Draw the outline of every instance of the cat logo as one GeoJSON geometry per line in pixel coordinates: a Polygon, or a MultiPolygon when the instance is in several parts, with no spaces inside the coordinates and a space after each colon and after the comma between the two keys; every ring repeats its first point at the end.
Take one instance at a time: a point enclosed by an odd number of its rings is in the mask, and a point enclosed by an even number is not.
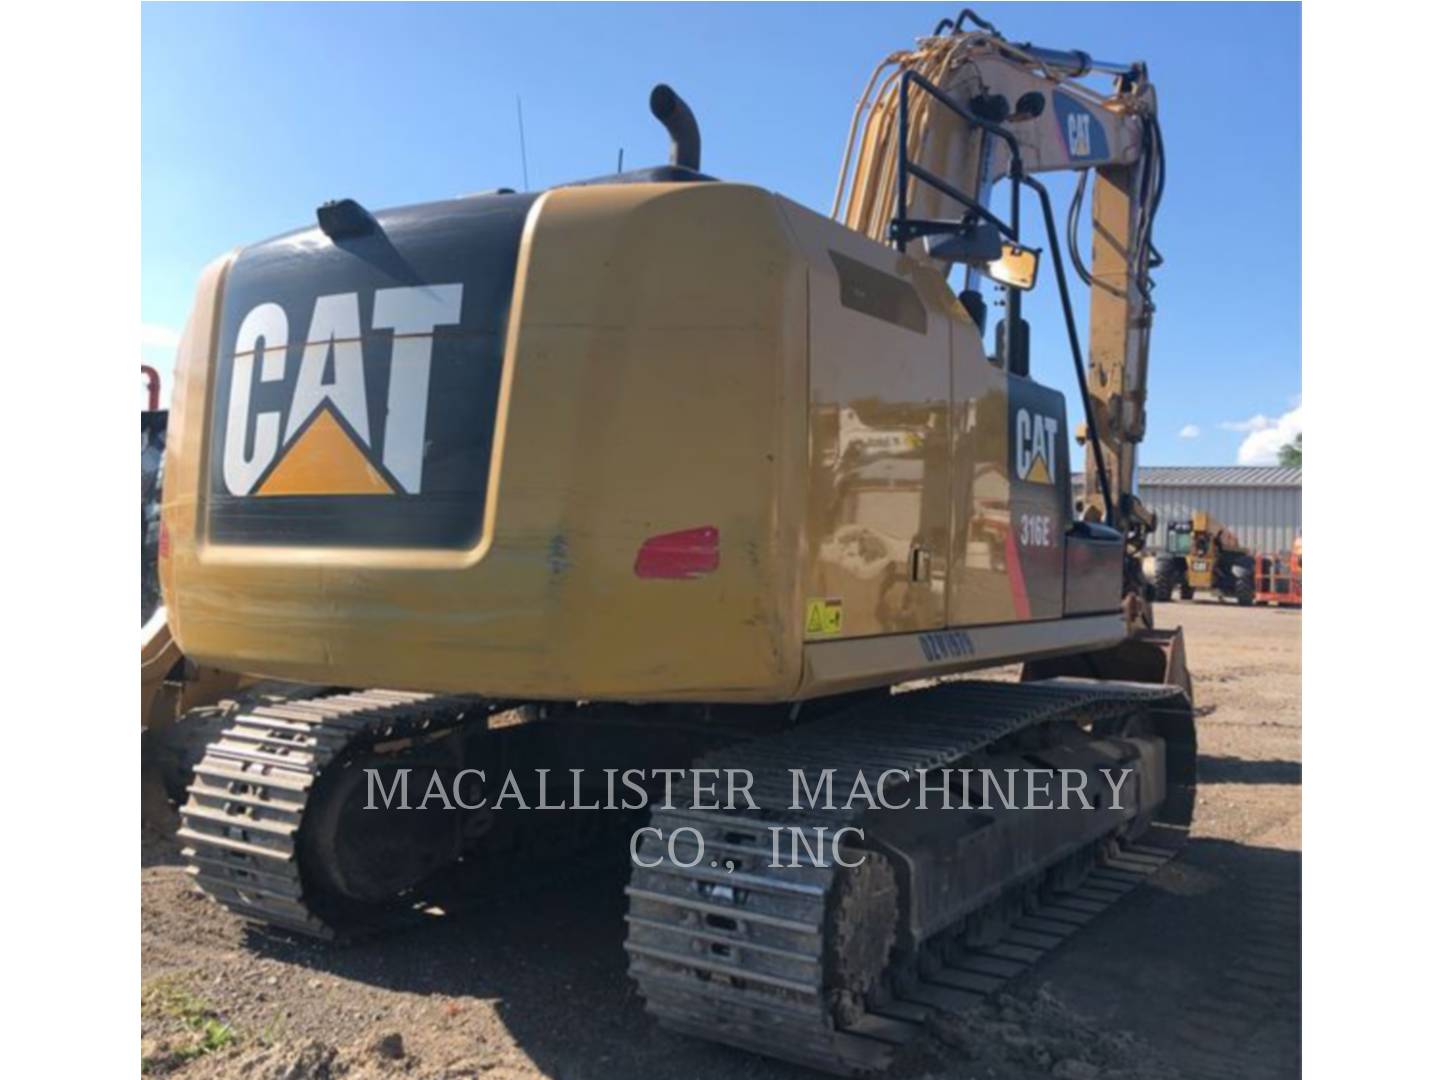
{"type": "Polygon", "coordinates": [[[1068,150],[1072,158],[1087,158],[1091,155],[1090,136],[1091,116],[1081,113],[1072,113],[1066,120],[1068,150]]]}
{"type": "Polygon", "coordinates": [[[1056,462],[1056,436],[1060,424],[1055,418],[1020,407],[1015,416],[1016,475],[1023,481],[1040,484],[1053,484],[1056,462]]]}
{"type": "Polygon", "coordinates": [[[374,295],[371,337],[362,336],[358,293],[352,292],[317,297],[287,410],[251,411],[255,388],[286,381],[290,331],[285,310],[273,301],[257,305],[242,319],[235,343],[222,459],[224,483],[230,494],[240,496],[420,494],[422,485],[434,327],[460,322],[462,284],[378,289],[374,295]],[[372,430],[366,380],[364,349],[378,349],[373,332],[393,330],[390,370],[380,430],[372,430]]]}
{"type": "Polygon", "coordinates": [[[1109,157],[1109,148],[1103,123],[1072,95],[1056,91],[1053,96],[1054,108],[1060,139],[1071,161],[1098,161],[1109,157]]]}

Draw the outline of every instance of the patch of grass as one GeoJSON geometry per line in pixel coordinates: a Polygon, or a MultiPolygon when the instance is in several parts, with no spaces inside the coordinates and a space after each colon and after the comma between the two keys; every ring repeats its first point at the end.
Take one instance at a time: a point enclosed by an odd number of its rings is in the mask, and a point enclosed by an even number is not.
{"type": "Polygon", "coordinates": [[[216,1018],[206,1019],[196,1030],[197,1039],[194,1043],[177,1051],[178,1056],[187,1061],[228,1047],[236,1041],[236,1035],[232,1027],[216,1018]]]}
{"type": "Polygon", "coordinates": [[[160,1052],[142,1057],[141,1073],[150,1075],[167,1072],[197,1058],[232,1046],[238,1038],[235,1028],[222,1020],[216,1010],[182,984],[178,976],[167,976],[142,987],[142,1015],[178,1021],[186,1030],[186,1038],[178,1046],[168,1040],[160,1052]]]}
{"type": "Polygon", "coordinates": [[[282,1025],[282,1017],[278,1011],[258,1034],[256,1038],[260,1046],[267,1048],[276,1044],[280,1036],[282,1025]]]}
{"type": "Polygon", "coordinates": [[[217,1014],[205,1002],[183,985],[181,977],[171,975],[154,980],[142,988],[142,1014],[179,1020],[188,1027],[197,1028],[217,1014]]]}

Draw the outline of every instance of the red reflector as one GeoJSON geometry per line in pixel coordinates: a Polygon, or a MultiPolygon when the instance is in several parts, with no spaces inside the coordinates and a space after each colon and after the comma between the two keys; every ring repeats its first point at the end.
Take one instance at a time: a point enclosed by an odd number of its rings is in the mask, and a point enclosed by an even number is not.
{"type": "Polygon", "coordinates": [[[633,572],[639,577],[650,578],[688,579],[717,570],[719,564],[718,529],[712,525],[650,537],[642,544],[637,554],[633,572]]]}
{"type": "Polygon", "coordinates": [[[170,543],[168,529],[162,520],[159,531],[158,540],[158,556],[162,558],[168,557],[170,553],[170,543]]]}

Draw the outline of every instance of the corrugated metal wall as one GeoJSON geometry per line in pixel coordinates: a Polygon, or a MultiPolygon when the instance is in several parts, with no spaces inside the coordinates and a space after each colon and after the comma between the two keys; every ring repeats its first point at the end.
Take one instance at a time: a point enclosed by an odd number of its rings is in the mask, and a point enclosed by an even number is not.
{"type": "Polygon", "coordinates": [[[1159,527],[1151,542],[1157,547],[1164,547],[1169,521],[1187,519],[1195,511],[1208,512],[1235,532],[1240,543],[1255,553],[1287,552],[1301,527],[1301,488],[1276,486],[1201,486],[1149,485],[1142,481],[1138,488],[1139,499],[1158,517],[1159,527]]]}

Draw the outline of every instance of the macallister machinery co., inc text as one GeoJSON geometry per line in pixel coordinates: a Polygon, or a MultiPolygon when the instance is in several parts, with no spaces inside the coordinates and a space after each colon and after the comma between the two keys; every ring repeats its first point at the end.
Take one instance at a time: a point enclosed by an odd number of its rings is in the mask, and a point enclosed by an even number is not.
{"type": "MultiPolygon", "coordinates": [[[[536,769],[529,773],[507,770],[498,783],[482,769],[468,768],[450,772],[437,769],[368,767],[365,810],[447,810],[464,812],[545,811],[638,811],[650,808],[760,812],[764,808],[753,798],[754,775],[745,768],[604,769],[597,771],[536,769]]],[[[989,812],[1117,808],[1131,769],[1099,770],[1109,789],[1096,792],[1085,769],[1007,768],[1002,770],[947,767],[927,770],[886,769],[871,775],[860,769],[790,769],[790,802],[781,811],[951,810],[989,812]]],[[[771,867],[834,864],[853,867],[864,862],[862,827],[786,824],[771,825],[771,867]]],[[[631,835],[631,859],[638,865],[658,865],[665,860],[645,861],[638,848],[647,834],[664,843],[668,861],[682,867],[694,867],[707,859],[703,835],[693,827],[675,828],[667,835],[656,826],[643,826],[631,835]]],[[[709,860],[714,867],[733,871],[733,860],[709,860]]]]}

